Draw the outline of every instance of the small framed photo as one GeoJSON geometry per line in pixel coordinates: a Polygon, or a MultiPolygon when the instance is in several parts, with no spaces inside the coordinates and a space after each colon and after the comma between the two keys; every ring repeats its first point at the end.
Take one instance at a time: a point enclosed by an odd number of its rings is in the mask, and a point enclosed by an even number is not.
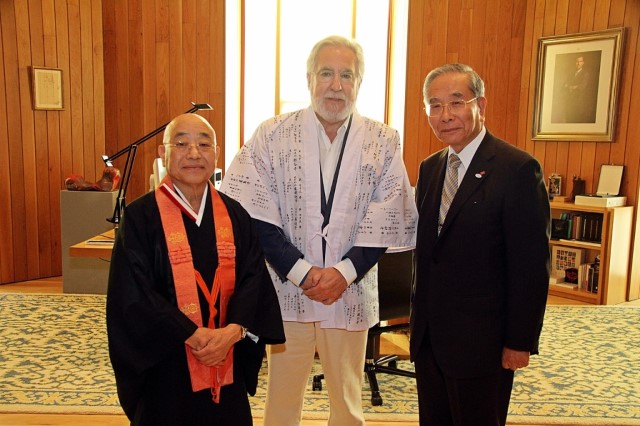
{"type": "Polygon", "coordinates": [[[565,270],[573,268],[578,269],[583,262],[584,255],[584,250],[578,248],[559,246],[555,245],[552,249],[552,255],[551,276],[565,276],[565,270]]]}
{"type": "Polygon", "coordinates": [[[602,141],[611,142],[614,136],[619,87],[624,27],[602,31],[569,35],[544,37],[539,39],[532,136],[533,140],[541,140],[602,141]]]}
{"type": "Polygon", "coordinates": [[[31,67],[32,89],[33,109],[38,110],[64,110],[63,95],[63,70],[55,68],[31,67]]]}
{"type": "Polygon", "coordinates": [[[556,196],[560,196],[561,195],[562,185],[562,178],[560,175],[553,173],[549,178],[548,192],[550,197],[556,196]]]}

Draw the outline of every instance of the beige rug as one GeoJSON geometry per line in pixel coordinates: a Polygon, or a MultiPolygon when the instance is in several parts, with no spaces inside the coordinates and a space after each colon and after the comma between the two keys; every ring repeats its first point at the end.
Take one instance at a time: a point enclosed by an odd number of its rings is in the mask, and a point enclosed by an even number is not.
{"type": "MultiPolygon", "coordinates": [[[[533,357],[531,367],[517,372],[509,417],[509,424],[636,425],[640,425],[640,308],[626,307],[600,307],[550,306],[548,310],[542,340],[542,356],[533,357]]],[[[106,414],[121,413],[108,357],[104,321],[105,296],[83,295],[0,294],[0,413],[97,413],[106,414]]],[[[370,405],[370,393],[365,386],[363,400],[367,419],[381,421],[417,421],[417,405],[415,380],[381,374],[379,378],[385,405],[376,408],[370,405]]],[[[309,384],[304,410],[304,418],[326,418],[328,406],[326,391],[314,392],[309,384]]],[[[252,400],[255,415],[260,415],[263,407],[264,386],[252,400]]],[[[403,367],[412,368],[408,362],[403,362],[403,367]]]]}

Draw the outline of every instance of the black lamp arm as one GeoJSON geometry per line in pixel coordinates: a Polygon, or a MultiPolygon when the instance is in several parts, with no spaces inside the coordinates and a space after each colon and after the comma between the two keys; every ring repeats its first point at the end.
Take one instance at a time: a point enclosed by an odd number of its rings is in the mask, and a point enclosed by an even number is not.
{"type": "MultiPolygon", "coordinates": [[[[131,175],[134,162],[138,146],[143,143],[152,138],[164,130],[171,122],[167,122],[148,134],[130,144],[111,156],[102,155],[102,159],[107,167],[112,167],[114,160],[125,154],[127,154],[121,177],[121,183],[119,187],[116,204],[114,210],[113,215],[108,221],[112,223],[117,227],[120,221],[122,212],[126,206],[126,193],[131,175]]],[[[184,114],[193,113],[199,110],[212,110],[213,108],[208,104],[198,104],[191,102],[193,107],[186,111],[184,114]]]]}

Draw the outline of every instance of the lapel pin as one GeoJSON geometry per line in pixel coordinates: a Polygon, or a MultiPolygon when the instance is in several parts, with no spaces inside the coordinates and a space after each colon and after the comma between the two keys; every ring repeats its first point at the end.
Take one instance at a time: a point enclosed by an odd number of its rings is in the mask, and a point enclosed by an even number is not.
{"type": "Polygon", "coordinates": [[[479,179],[483,177],[484,176],[486,172],[483,170],[484,171],[480,171],[480,172],[475,174],[475,177],[479,179]]]}

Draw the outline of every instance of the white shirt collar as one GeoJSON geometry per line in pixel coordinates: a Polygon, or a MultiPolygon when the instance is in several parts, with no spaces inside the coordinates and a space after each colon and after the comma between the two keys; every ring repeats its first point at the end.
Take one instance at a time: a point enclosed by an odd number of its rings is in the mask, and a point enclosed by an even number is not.
{"type": "MultiPolygon", "coordinates": [[[[315,112],[313,112],[313,116],[316,122],[316,125],[318,130],[319,140],[324,142],[325,146],[331,146],[332,144],[327,135],[323,125],[318,118],[315,112]]],[[[343,136],[349,121],[347,117],[340,126],[337,131],[337,135],[334,141],[339,141],[343,136]]]]}
{"type": "Polygon", "coordinates": [[[463,167],[466,172],[480,144],[484,138],[486,134],[486,128],[483,126],[481,130],[477,136],[466,146],[461,151],[457,153],[450,147],[448,153],[449,156],[454,153],[460,158],[463,167]]]}
{"type": "Polygon", "coordinates": [[[199,212],[196,213],[190,205],[187,199],[183,193],[179,189],[176,185],[172,185],[175,191],[180,197],[184,202],[184,207],[188,209],[193,217],[196,224],[199,227],[202,221],[203,216],[206,203],[206,198],[208,194],[209,186],[208,183],[205,187],[200,205],[199,212]]]}

